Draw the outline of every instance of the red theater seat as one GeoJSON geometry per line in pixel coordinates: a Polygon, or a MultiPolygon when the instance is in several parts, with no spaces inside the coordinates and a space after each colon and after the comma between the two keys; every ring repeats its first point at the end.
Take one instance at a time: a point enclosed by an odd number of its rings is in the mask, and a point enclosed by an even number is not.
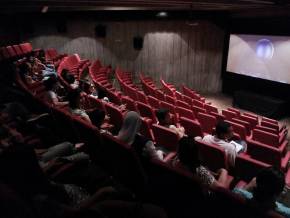
{"type": "Polygon", "coordinates": [[[199,136],[203,137],[204,135],[202,131],[202,129],[200,123],[196,120],[192,120],[181,116],[180,121],[181,126],[183,126],[185,130],[185,132],[188,136],[193,137],[199,136]]]}
{"type": "Polygon", "coordinates": [[[134,100],[127,96],[122,96],[122,104],[126,105],[126,109],[130,111],[134,111],[138,112],[137,106],[134,100]]]}
{"type": "Polygon", "coordinates": [[[195,116],[192,110],[187,109],[182,107],[176,107],[175,110],[177,114],[178,112],[179,118],[183,117],[193,120],[195,120],[195,116]]]}
{"type": "Polygon", "coordinates": [[[168,128],[155,124],[153,124],[152,127],[153,132],[156,144],[159,146],[161,146],[171,151],[176,151],[177,149],[179,138],[176,132],[168,128]]]}
{"type": "Polygon", "coordinates": [[[246,127],[238,123],[226,120],[224,121],[228,123],[233,127],[233,129],[234,133],[238,134],[240,138],[241,139],[246,141],[247,139],[247,131],[246,127]]]}
{"type": "Polygon", "coordinates": [[[155,111],[149,106],[148,105],[141,102],[137,102],[137,107],[139,111],[141,116],[144,117],[150,118],[153,122],[153,123],[157,123],[157,119],[155,113],[155,111]]]}
{"type": "Polygon", "coordinates": [[[196,140],[196,142],[198,146],[202,162],[202,165],[206,166],[212,171],[216,172],[221,168],[229,169],[228,168],[228,163],[226,154],[223,148],[220,147],[216,145],[209,144],[200,140],[196,140]]]}
{"type": "Polygon", "coordinates": [[[204,104],[204,107],[208,113],[213,112],[218,114],[218,109],[217,108],[213,106],[208,104],[204,104]]]}
{"type": "Polygon", "coordinates": [[[142,121],[140,129],[141,136],[142,135],[148,139],[154,142],[155,142],[154,136],[153,132],[151,128],[152,124],[152,120],[147,118],[142,117],[142,121]]]}
{"type": "Polygon", "coordinates": [[[239,117],[237,113],[232,111],[226,110],[222,110],[222,116],[223,114],[226,118],[226,119],[231,121],[233,118],[238,118],[239,117]]]}
{"type": "Polygon", "coordinates": [[[105,106],[107,114],[110,116],[110,121],[114,126],[113,131],[114,133],[118,133],[122,126],[123,122],[123,115],[122,111],[118,108],[109,103],[106,103],[105,106]]]}
{"type": "Polygon", "coordinates": [[[159,99],[156,98],[152,96],[148,96],[148,101],[149,105],[153,108],[158,109],[160,108],[160,103],[159,99]]]}
{"type": "Polygon", "coordinates": [[[215,117],[211,115],[204,113],[198,113],[197,118],[199,122],[201,125],[203,132],[208,134],[212,134],[217,122],[215,117]]]}

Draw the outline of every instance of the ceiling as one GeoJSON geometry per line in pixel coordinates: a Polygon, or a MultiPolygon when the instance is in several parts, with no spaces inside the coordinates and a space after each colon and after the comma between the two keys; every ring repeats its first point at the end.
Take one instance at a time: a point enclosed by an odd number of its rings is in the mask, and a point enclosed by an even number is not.
{"type": "Polygon", "coordinates": [[[162,10],[171,11],[182,11],[186,10],[199,11],[208,13],[215,12],[223,12],[227,13],[232,17],[290,17],[290,0],[191,0],[193,1],[185,0],[108,0],[1,0],[0,8],[0,12],[5,13],[34,12],[40,12],[44,6],[48,6],[48,12],[79,11],[108,11],[115,10],[119,11],[142,10],[158,11],[162,10]]]}

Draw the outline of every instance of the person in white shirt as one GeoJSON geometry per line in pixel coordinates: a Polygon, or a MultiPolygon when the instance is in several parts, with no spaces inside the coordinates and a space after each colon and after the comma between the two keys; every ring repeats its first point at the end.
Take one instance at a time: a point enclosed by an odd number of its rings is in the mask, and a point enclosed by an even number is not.
{"type": "Polygon", "coordinates": [[[169,128],[177,133],[179,138],[180,139],[185,136],[185,131],[184,127],[180,126],[178,127],[172,124],[171,121],[171,116],[170,118],[169,110],[164,108],[160,108],[162,109],[157,110],[156,114],[158,121],[158,123],[156,124],[169,128]]]}
{"type": "Polygon", "coordinates": [[[46,90],[46,91],[43,96],[43,100],[47,101],[46,102],[55,106],[64,106],[68,105],[68,102],[64,101],[61,101],[61,97],[58,96],[54,90],[55,90],[57,85],[57,81],[55,77],[51,77],[43,81],[43,84],[46,90]]]}
{"type": "Polygon", "coordinates": [[[246,146],[238,144],[237,142],[231,141],[234,135],[232,126],[228,123],[222,121],[217,123],[215,130],[215,135],[207,135],[203,137],[202,141],[203,141],[210,144],[214,144],[224,148],[227,155],[230,166],[234,166],[235,164],[235,159],[238,153],[246,150],[246,146]]]}

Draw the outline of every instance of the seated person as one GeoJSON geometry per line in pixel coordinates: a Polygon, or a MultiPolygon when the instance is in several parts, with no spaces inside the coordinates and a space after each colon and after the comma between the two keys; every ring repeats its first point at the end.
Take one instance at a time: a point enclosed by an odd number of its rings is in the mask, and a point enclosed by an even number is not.
{"type": "Polygon", "coordinates": [[[282,204],[276,201],[278,197],[282,192],[284,188],[285,184],[285,178],[283,172],[273,167],[268,168],[264,169],[254,178],[252,180],[249,184],[242,189],[236,187],[233,191],[239,194],[247,199],[249,199],[249,203],[259,208],[264,211],[269,211],[274,210],[280,214],[286,217],[290,217],[290,208],[285,206],[282,204]]]}
{"type": "Polygon", "coordinates": [[[164,156],[164,153],[160,150],[156,148],[153,142],[138,134],[141,124],[141,118],[139,114],[133,111],[129,111],[126,115],[124,119],[123,124],[121,129],[116,137],[121,141],[133,147],[136,151],[136,152],[142,156],[146,156],[153,159],[163,160],[164,156]]]}
{"type": "Polygon", "coordinates": [[[226,153],[228,157],[229,163],[232,166],[236,165],[235,164],[235,159],[238,153],[244,151],[246,151],[246,144],[240,145],[242,144],[236,143],[238,142],[231,141],[233,137],[233,130],[232,126],[228,123],[222,121],[217,123],[215,130],[215,135],[208,135],[204,136],[202,140],[207,143],[217,145],[225,149],[226,153]]]}
{"type": "Polygon", "coordinates": [[[175,131],[178,135],[180,139],[181,138],[185,136],[185,129],[181,126],[177,127],[171,123],[171,121],[169,111],[170,110],[162,108],[158,110],[157,110],[156,114],[158,121],[158,123],[157,124],[171,129],[175,131]]]}
{"type": "Polygon", "coordinates": [[[16,70],[18,71],[21,78],[26,84],[31,84],[37,81],[39,81],[43,79],[42,75],[34,74],[31,67],[31,64],[26,62],[19,65],[16,70]]]}
{"type": "Polygon", "coordinates": [[[57,73],[53,64],[50,64],[46,63],[45,55],[44,51],[39,51],[39,53],[38,55],[36,54],[31,55],[28,60],[29,60],[32,66],[32,68],[33,72],[37,73],[42,74],[43,77],[48,77],[52,76],[57,77],[57,73]]]}
{"type": "Polygon", "coordinates": [[[71,91],[70,91],[67,97],[69,102],[70,111],[71,113],[80,117],[86,121],[90,123],[92,123],[90,118],[86,111],[80,108],[82,106],[80,105],[81,99],[81,93],[79,89],[75,89],[71,91]]]}
{"type": "Polygon", "coordinates": [[[62,78],[69,84],[72,89],[75,89],[79,87],[79,83],[76,79],[75,81],[75,77],[66,69],[63,69],[61,73],[62,78]]]}
{"type": "Polygon", "coordinates": [[[56,106],[65,106],[69,103],[67,102],[61,101],[61,97],[58,96],[54,90],[55,90],[57,85],[57,81],[55,77],[51,77],[43,81],[43,85],[45,86],[46,92],[44,96],[44,100],[48,101],[47,102],[56,106]]]}
{"type": "Polygon", "coordinates": [[[180,139],[177,153],[177,156],[175,160],[173,160],[173,166],[181,167],[187,169],[199,178],[203,185],[213,188],[214,187],[220,187],[229,188],[229,184],[227,183],[227,179],[228,173],[226,169],[220,169],[216,174],[210,171],[206,168],[202,166],[199,158],[198,146],[195,144],[194,140],[188,137],[182,137],[184,138],[180,139]]]}

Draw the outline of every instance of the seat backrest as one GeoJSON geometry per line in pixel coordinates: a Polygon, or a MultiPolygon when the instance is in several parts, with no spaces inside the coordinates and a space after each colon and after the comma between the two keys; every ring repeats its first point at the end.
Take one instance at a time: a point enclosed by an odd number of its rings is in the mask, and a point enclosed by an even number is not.
{"type": "Polygon", "coordinates": [[[137,107],[139,111],[141,116],[144,117],[150,118],[153,122],[153,123],[157,123],[157,118],[155,113],[153,109],[148,105],[141,102],[137,102],[137,107]]]}
{"type": "Polygon", "coordinates": [[[152,120],[147,118],[145,118],[140,119],[142,120],[140,130],[141,135],[142,135],[148,139],[154,142],[155,141],[152,129],[151,130],[152,120]]]}
{"type": "Polygon", "coordinates": [[[243,115],[248,116],[253,118],[258,119],[258,115],[252,113],[246,112],[244,112],[243,115]]]}
{"type": "Polygon", "coordinates": [[[126,109],[130,111],[134,111],[138,112],[138,110],[134,100],[127,96],[122,96],[122,104],[125,104],[126,105],[126,109]]]}
{"type": "Polygon", "coordinates": [[[170,103],[168,104],[176,105],[176,99],[175,98],[168,95],[165,95],[165,102],[170,103]]]}
{"type": "Polygon", "coordinates": [[[258,126],[258,118],[256,118],[244,115],[241,115],[239,118],[239,119],[247,122],[250,123],[251,127],[252,130],[257,124],[258,126]]]}
{"type": "Polygon", "coordinates": [[[272,128],[271,128],[264,126],[258,125],[254,128],[257,129],[267,132],[278,135],[277,130],[272,128]]]}
{"type": "Polygon", "coordinates": [[[225,116],[227,120],[232,120],[234,118],[238,118],[238,116],[235,112],[227,110],[222,110],[222,115],[224,115],[225,116]]]}
{"type": "Polygon", "coordinates": [[[283,154],[283,152],[276,148],[272,146],[266,145],[257,141],[250,139],[248,139],[247,144],[248,144],[247,148],[247,152],[252,158],[275,166],[280,168],[281,166],[281,161],[283,154]]]}
{"type": "Polygon", "coordinates": [[[247,134],[247,132],[246,127],[238,123],[226,120],[225,122],[229,123],[233,128],[234,133],[238,134],[242,140],[246,140],[247,134]]]}
{"type": "Polygon", "coordinates": [[[68,56],[65,61],[66,62],[66,66],[69,70],[70,69],[74,67],[78,66],[79,62],[81,61],[79,55],[77,54],[73,54],[75,55],[68,56]]]}
{"type": "Polygon", "coordinates": [[[157,160],[151,160],[146,166],[146,172],[148,172],[150,182],[150,186],[152,190],[154,196],[154,202],[162,202],[162,206],[166,211],[169,214],[173,217],[178,217],[182,218],[189,217],[193,217],[197,214],[204,214],[202,207],[205,203],[205,197],[203,193],[203,189],[199,180],[193,177],[187,173],[176,168],[170,165],[157,160]],[[194,212],[192,209],[192,205],[196,206],[195,207],[194,212]]]}
{"type": "Polygon", "coordinates": [[[0,51],[3,58],[5,59],[9,59],[10,57],[10,53],[9,55],[8,51],[6,47],[1,47],[0,51]]]}
{"type": "Polygon", "coordinates": [[[113,91],[106,90],[107,97],[108,97],[110,101],[117,105],[121,105],[122,101],[121,103],[121,99],[119,95],[117,95],[119,94],[113,91]]]}
{"type": "Polygon", "coordinates": [[[254,159],[247,155],[241,154],[239,155],[237,155],[235,162],[235,171],[237,176],[241,179],[247,182],[248,182],[253,178],[257,176],[258,172],[265,168],[270,166],[270,165],[260,161],[254,159]]]}
{"type": "Polygon", "coordinates": [[[162,101],[160,103],[160,107],[163,108],[165,108],[169,110],[171,114],[172,113],[174,116],[176,114],[175,107],[175,106],[169,103],[162,101]]]}
{"type": "Polygon", "coordinates": [[[191,110],[191,104],[188,104],[187,102],[179,100],[176,101],[176,106],[186,108],[186,109],[191,110]]]}
{"type": "Polygon", "coordinates": [[[263,131],[258,129],[254,129],[253,132],[252,139],[265,144],[268,145],[276,147],[279,147],[279,137],[278,135],[263,131]]]}
{"type": "Polygon", "coordinates": [[[194,99],[195,97],[195,92],[187,87],[183,85],[182,88],[183,94],[189,97],[194,99]]]}
{"type": "Polygon", "coordinates": [[[176,151],[177,149],[179,139],[177,133],[174,131],[168,128],[155,124],[153,124],[152,127],[153,132],[156,144],[159,146],[163,147],[171,151],[176,151]]]}
{"type": "Polygon", "coordinates": [[[204,103],[201,101],[194,99],[193,98],[192,105],[202,108],[204,108],[204,103]]]}
{"type": "Polygon", "coordinates": [[[199,112],[207,114],[206,113],[206,109],[202,108],[192,105],[192,109],[195,114],[196,118],[197,116],[197,115],[199,112]]]}
{"type": "Polygon", "coordinates": [[[218,113],[218,109],[217,108],[213,106],[208,104],[204,104],[204,107],[209,114],[211,112],[218,113]]]}
{"type": "Polygon", "coordinates": [[[156,109],[159,109],[160,107],[160,101],[156,98],[152,96],[148,96],[148,102],[150,106],[156,109]]]}
{"type": "Polygon", "coordinates": [[[226,110],[231,111],[237,114],[238,118],[241,114],[240,110],[239,110],[235,108],[229,108],[226,110]]]}
{"type": "Polygon", "coordinates": [[[268,121],[264,119],[265,120],[261,120],[261,126],[262,126],[274,129],[276,130],[276,133],[279,133],[279,125],[277,124],[272,123],[274,122],[268,122],[268,121]]]}
{"type": "Polygon", "coordinates": [[[182,107],[176,107],[175,109],[176,113],[180,114],[179,115],[179,118],[183,117],[193,120],[195,120],[195,116],[192,110],[187,109],[182,107]]]}
{"type": "Polygon", "coordinates": [[[216,117],[217,121],[217,122],[224,121],[226,119],[224,115],[218,113],[212,112],[209,113],[209,114],[216,117]]]}
{"type": "Polygon", "coordinates": [[[181,117],[180,119],[180,123],[182,127],[183,126],[185,130],[185,132],[188,136],[193,137],[199,136],[203,137],[203,134],[202,129],[200,123],[196,120],[192,120],[185,117],[181,117]]]}
{"type": "Polygon", "coordinates": [[[118,133],[122,126],[123,122],[123,116],[122,111],[118,108],[109,103],[106,103],[105,106],[107,114],[110,116],[110,123],[111,121],[114,125],[113,131],[114,133],[118,133]]]}
{"type": "Polygon", "coordinates": [[[135,90],[137,91],[138,101],[148,104],[148,100],[147,97],[143,92],[135,90]]]}
{"type": "Polygon", "coordinates": [[[279,125],[279,122],[276,120],[265,117],[262,117],[261,120],[264,121],[277,125],[279,125]]]}
{"type": "Polygon", "coordinates": [[[116,139],[114,136],[106,134],[102,134],[102,146],[101,146],[98,158],[101,165],[103,167],[118,181],[124,185],[138,194],[144,191],[147,184],[147,176],[142,165],[138,156],[135,151],[132,147],[125,144],[116,139]]]}
{"type": "Polygon", "coordinates": [[[165,94],[159,90],[155,90],[155,97],[161,101],[165,101],[165,94]]]}
{"type": "Polygon", "coordinates": [[[194,100],[192,98],[185,95],[183,96],[184,102],[186,102],[191,108],[192,104],[192,100],[194,100]]]}
{"type": "Polygon", "coordinates": [[[233,118],[232,121],[234,122],[242,125],[245,126],[247,133],[248,137],[251,133],[251,124],[248,122],[237,118],[233,118]]]}
{"type": "Polygon", "coordinates": [[[7,46],[6,48],[8,53],[9,53],[10,58],[13,58],[17,56],[17,55],[15,51],[12,46],[7,46]]]}
{"type": "Polygon", "coordinates": [[[19,45],[13,45],[13,49],[14,49],[17,55],[18,57],[19,55],[19,57],[23,55],[23,53],[19,45]]]}
{"type": "Polygon", "coordinates": [[[211,171],[215,172],[221,168],[223,168],[228,169],[228,165],[226,153],[225,153],[224,149],[216,145],[210,144],[207,143],[201,140],[196,140],[196,144],[197,144],[199,149],[202,165],[207,166],[211,171]]]}
{"type": "Polygon", "coordinates": [[[204,113],[199,112],[197,115],[197,118],[199,122],[201,125],[201,127],[204,133],[207,133],[212,134],[213,130],[215,127],[217,122],[215,117],[211,115],[204,113]]]}

